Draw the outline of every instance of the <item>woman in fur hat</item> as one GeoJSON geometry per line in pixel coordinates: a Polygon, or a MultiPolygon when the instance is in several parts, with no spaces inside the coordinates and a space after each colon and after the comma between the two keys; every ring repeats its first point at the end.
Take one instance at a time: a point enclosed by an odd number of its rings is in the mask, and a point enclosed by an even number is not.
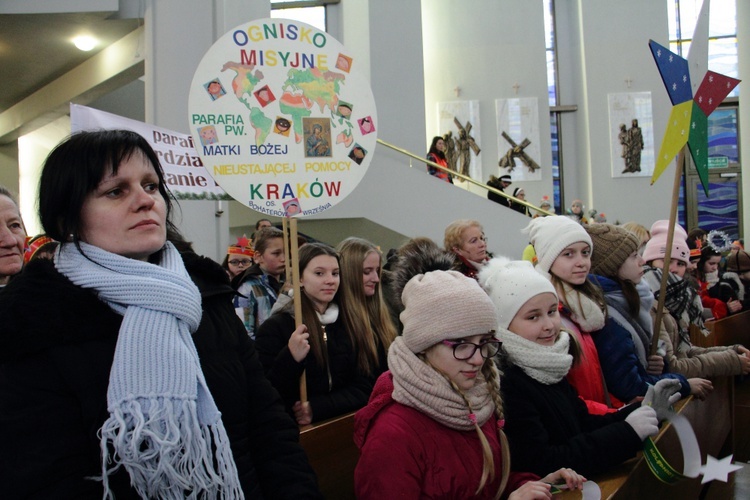
{"type": "Polygon", "coordinates": [[[570,467],[585,475],[601,473],[634,456],[643,448],[642,441],[658,432],[657,412],[663,419],[667,406],[679,399],[679,381],[665,380],[652,389],[646,405],[630,405],[616,412],[603,415],[591,414],[565,378],[570,368],[581,355],[576,339],[561,328],[557,297],[554,286],[526,261],[513,261],[502,257],[493,259],[480,273],[479,281],[490,297],[496,310],[498,337],[502,343],[501,354],[503,365],[502,393],[506,408],[506,430],[509,440],[512,461],[515,467],[543,475],[562,467],[570,467]]]}
{"type": "Polygon", "coordinates": [[[683,375],[663,372],[663,359],[659,364],[653,356],[649,356],[654,328],[651,312],[654,296],[648,284],[642,280],[644,259],[638,252],[640,241],[636,235],[618,226],[604,223],[585,227],[593,242],[593,253],[591,259],[591,270],[594,280],[602,289],[607,305],[607,317],[604,327],[593,336],[598,351],[605,380],[609,391],[621,401],[631,402],[646,394],[647,388],[663,378],[673,378],[679,380],[683,397],[692,394],[701,399],[705,398],[712,389],[711,381],[700,378],[686,379],[683,375]]]}
{"type": "MultiPolygon", "coordinates": [[[[741,345],[706,348],[694,346],[690,339],[690,324],[705,330],[702,317],[702,305],[699,297],[688,281],[683,279],[689,266],[690,250],[686,244],[687,232],[679,225],[675,225],[664,305],[666,310],[663,316],[664,328],[660,337],[665,342],[666,356],[670,370],[688,377],[707,377],[745,374],[750,373],[750,351],[741,345]]],[[[646,245],[643,255],[647,265],[644,269],[644,280],[650,287],[655,296],[654,308],[651,316],[655,316],[657,303],[661,289],[669,221],[661,220],[654,223],[651,228],[652,237],[646,245]]]]}
{"type": "Polygon", "coordinates": [[[499,375],[492,358],[498,352],[499,343],[494,334],[496,323],[492,302],[476,281],[454,271],[436,270],[425,261],[424,273],[417,274],[406,283],[401,296],[404,307],[401,317],[404,332],[392,344],[388,354],[389,371],[379,378],[368,405],[355,415],[355,442],[362,452],[355,471],[355,491],[358,499],[403,498],[521,498],[550,499],[550,483],[565,481],[569,488],[581,488],[583,478],[569,469],[559,470],[538,481],[535,475],[510,472],[507,442],[503,430],[503,410],[499,390],[499,375]]]}
{"type": "Polygon", "coordinates": [[[46,159],[39,187],[40,219],[47,235],[62,243],[52,259],[35,259],[0,293],[0,483],[6,498],[196,498],[319,497],[314,475],[298,441],[298,428],[286,414],[277,393],[265,379],[253,345],[231,306],[233,291],[221,266],[191,252],[171,221],[173,208],[158,157],[144,137],[126,130],[79,132],[59,144],[46,159]]]}

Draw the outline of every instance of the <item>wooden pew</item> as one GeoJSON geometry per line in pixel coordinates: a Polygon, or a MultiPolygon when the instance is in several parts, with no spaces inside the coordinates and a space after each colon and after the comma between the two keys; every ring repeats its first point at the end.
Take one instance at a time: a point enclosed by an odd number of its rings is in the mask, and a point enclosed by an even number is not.
{"type": "Polygon", "coordinates": [[[750,311],[745,311],[740,313],[728,316],[720,320],[707,322],[706,326],[711,333],[708,338],[714,346],[724,346],[738,344],[743,344],[750,349],[750,311]]]}
{"type": "MultiPolygon", "coordinates": [[[[720,459],[732,451],[726,451],[725,443],[731,442],[733,395],[733,379],[728,377],[714,379],[714,392],[704,401],[698,401],[691,397],[679,402],[675,406],[676,410],[689,420],[696,434],[702,454],[702,463],[706,462],[706,453],[720,459]]],[[[691,479],[687,477],[674,485],[664,484],[654,476],[639,452],[639,456],[605,473],[588,479],[596,482],[602,490],[602,499],[684,499],[699,498],[702,490],[701,477],[691,479]]],[[[658,448],[667,461],[677,470],[682,471],[682,454],[677,435],[670,425],[665,425],[655,440],[658,448]]],[[[556,500],[569,500],[582,498],[580,492],[566,492],[556,495],[556,500]]]]}
{"type": "MultiPolygon", "coordinates": [[[[706,327],[712,332],[707,338],[698,332],[697,340],[707,343],[696,344],[706,347],[719,346],[725,346],[741,344],[750,349],[750,311],[738,313],[719,320],[706,322],[706,327]]],[[[734,412],[736,422],[750,422],[750,378],[746,376],[737,378],[735,386],[735,402],[734,412]]],[[[750,461],[750,428],[745,425],[740,425],[735,428],[734,440],[735,460],[742,461],[750,461]]],[[[691,330],[691,341],[697,337],[691,330]]]]}
{"type": "Polygon", "coordinates": [[[354,470],[359,457],[359,451],[353,440],[354,412],[330,420],[303,427],[300,431],[300,442],[307,454],[311,465],[317,475],[320,488],[327,500],[354,499],[354,470]]]}

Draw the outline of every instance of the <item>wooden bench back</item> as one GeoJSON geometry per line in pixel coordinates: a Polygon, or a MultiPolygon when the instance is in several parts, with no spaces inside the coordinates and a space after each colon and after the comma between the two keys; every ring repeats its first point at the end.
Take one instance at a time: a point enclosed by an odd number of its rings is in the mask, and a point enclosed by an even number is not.
{"type": "Polygon", "coordinates": [[[354,413],[348,414],[302,428],[300,432],[300,442],[306,452],[311,465],[317,475],[320,488],[327,500],[354,499],[354,472],[359,456],[359,451],[353,441],[354,413]]]}

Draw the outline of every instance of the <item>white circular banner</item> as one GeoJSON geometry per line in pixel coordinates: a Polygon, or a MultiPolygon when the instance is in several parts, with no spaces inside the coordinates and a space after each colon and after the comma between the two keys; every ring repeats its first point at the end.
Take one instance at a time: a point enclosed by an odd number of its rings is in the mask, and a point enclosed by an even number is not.
{"type": "Polygon", "coordinates": [[[339,42],[326,33],[299,21],[266,18],[241,25],[222,36],[205,54],[194,75],[189,94],[189,120],[191,133],[205,167],[219,185],[236,200],[261,213],[274,216],[307,216],[322,212],[344,199],[360,182],[369,166],[376,143],[376,109],[370,85],[357,69],[357,62],[339,42]]]}

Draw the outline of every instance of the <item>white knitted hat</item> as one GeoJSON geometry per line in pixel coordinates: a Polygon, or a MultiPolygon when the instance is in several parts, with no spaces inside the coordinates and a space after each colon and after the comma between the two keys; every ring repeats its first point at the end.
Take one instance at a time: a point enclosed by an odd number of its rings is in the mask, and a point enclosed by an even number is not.
{"type": "Polygon", "coordinates": [[[557,296],[555,289],[551,282],[541,274],[537,272],[531,262],[525,261],[513,261],[505,257],[497,257],[490,260],[487,265],[483,267],[478,276],[479,282],[488,294],[494,304],[499,327],[506,330],[517,313],[527,301],[537,295],[544,293],[551,293],[557,296]]]}
{"type": "Polygon", "coordinates": [[[578,242],[586,242],[593,248],[592,240],[581,224],[566,216],[548,216],[533,219],[521,232],[529,235],[529,240],[536,252],[538,261],[536,269],[548,276],[550,269],[560,252],[568,246],[578,242]]]}
{"type": "Polygon", "coordinates": [[[443,340],[454,339],[493,332],[497,324],[493,303],[475,280],[455,271],[432,271],[425,274],[416,275],[405,286],[402,293],[402,300],[405,310],[399,315],[403,326],[403,339],[407,347],[414,353],[419,353],[443,340]]]}

